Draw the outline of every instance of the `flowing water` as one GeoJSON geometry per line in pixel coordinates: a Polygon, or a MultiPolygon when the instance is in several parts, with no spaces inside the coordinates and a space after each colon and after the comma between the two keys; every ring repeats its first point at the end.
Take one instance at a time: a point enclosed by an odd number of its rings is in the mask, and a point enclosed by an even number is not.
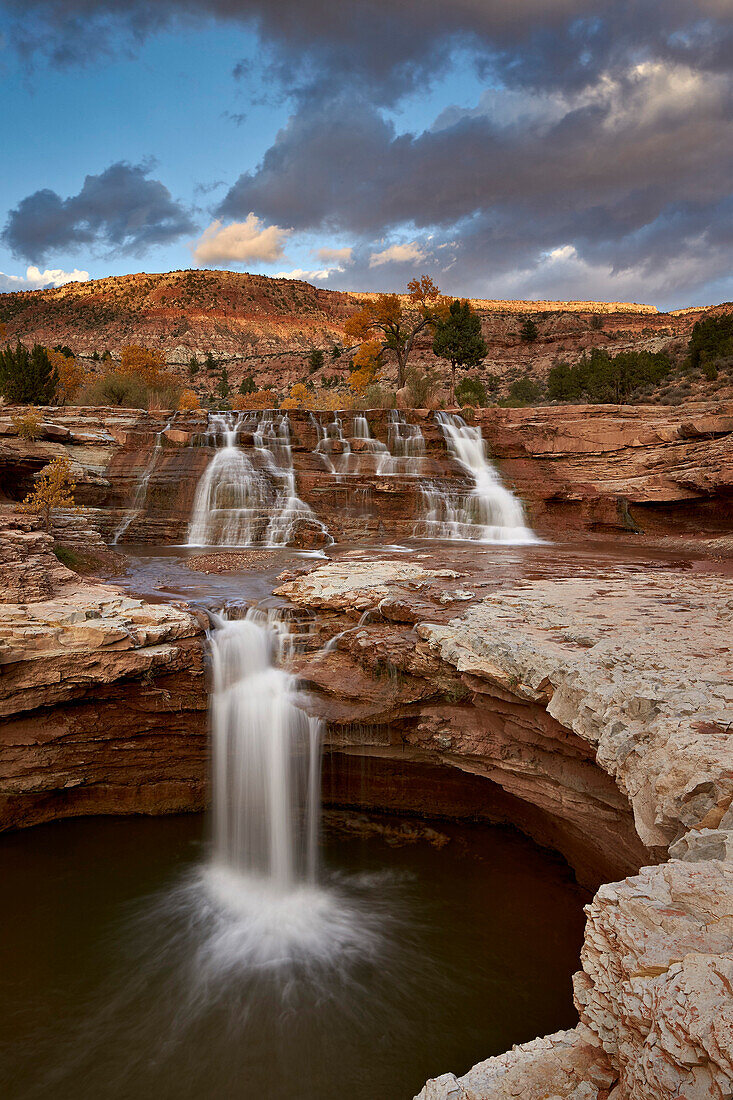
{"type": "Polygon", "coordinates": [[[169,429],[175,418],[175,412],[160,432],[156,434],[153,449],[147,465],[137,484],[132,503],[113,535],[112,545],[116,545],[121,537],[126,533],[132,523],[143,510],[147,499],[148,490],[151,477],[156,467],[159,454],[162,448],[165,432],[169,429]]]}
{"type": "Polygon", "coordinates": [[[290,441],[290,428],[287,416],[265,411],[259,418],[221,414],[211,415],[206,442],[217,449],[197,486],[188,533],[188,546],[244,547],[258,545],[278,547],[287,545],[294,537],[299,523],[304,523],[319,531],[327,542],[329,537],[324,526],[297,494],[290,441]],[[252,435],[253,447],[250,457],[240,445],[240,436],[246,432],[252,435]]]}
{"type": "Polygon", "coordinates": [[[438,412],[437,417],[449,452],[473,484],[469,491],[461,492],[452,487],[444,488],[435,483],[424,483],[421,488],[424,513],[415,530],[415,536],[460,541],[531,543],[538,540],[527,524],[521,502],[504,485],[488,458],[480,427],[471,427],[459,416],[438,412]]]}
{"type": "Polygon", "coordinates": [[[320,781],[321,724],[297,706],[296,680],[277,665],[289,647],[290,635],[278,616],[250,608],[243,619],[221,620],[211,636],[212,666],[212,694],[214,861],[217,868],[255,880],[259,890],[264,883],[276,895],[293,889],[301,881],[316,882],[320,781]]]}

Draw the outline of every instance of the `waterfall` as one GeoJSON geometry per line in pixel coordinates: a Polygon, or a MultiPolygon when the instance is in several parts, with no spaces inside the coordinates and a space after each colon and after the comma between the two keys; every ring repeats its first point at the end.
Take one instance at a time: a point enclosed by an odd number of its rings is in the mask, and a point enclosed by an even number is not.
{"type": "Polygon", "coordinates": [[[321,722],[308,717],[297,705],[296,679],[277,666],[291,642],[282,622],[256,609],[249,609],[243,619],[222,619],[211,635],[213,686],[211,702],[213,753],[214,862],[219,868],[255,878],[281,892],[291,891],[300,882],[316,882],[320,801],[321,722]]]}
{"type": "Polygon", "coordinates": [[[225,414],[212,414],[206,441],[218,448],[201,478],[196,490],[188,533],[188,546],[253,546],[283,547],[296,537],[298,523],[305,522],[320,532],[325,542],[330,540],[327,530],[310,508],[298,497],[293,463],[288,417],[267,411],[257,421],[225,414]],[[238,443],[243,426],[253,431],[252,461],[238,443]]]}
{"type": "Polygon", "coordinates": [[[423,485],[422,492],[425,515],[417,526],[415,534],[423,537],[467,541],[491,542],[530,543],[537,541],[533,532],[526,525],[522,504],[502,483],[496,471],[488,460],[480,427],[469,427],[461,417],[442,412],[436,414],[449,452],[473,483],[472,489],[464,493],[442,489],[433,483],[423,485]]]}
{"type": "Polygon", "coordinates": [[[381,476],[398,474],[404,476],[419,476],[425,456],[425,441],[419,426],[408,423],[402,413],[396,410],[390,410],[388,422],[388,441],[385,453],[378,464],[377,474],[381,476]]]}
{"type": "Polygon", "coordinates": [[[153,450],[146,467],[137,485],[131,506],[126,513],[114,534],[111,545],[116,545],[121,537],[128,529],[133,521],[143,509],[146,501],[150,479],[156,466],[159,452],[162,448],[162,441],[165,433],[173,422],[176,416],[175,412],[169,419],[163,429],[156,434],[153,450]]]}

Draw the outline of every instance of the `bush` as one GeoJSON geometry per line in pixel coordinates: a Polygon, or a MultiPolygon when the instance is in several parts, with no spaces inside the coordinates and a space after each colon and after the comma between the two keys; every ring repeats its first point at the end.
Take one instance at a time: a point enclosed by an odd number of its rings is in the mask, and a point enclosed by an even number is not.
{"type": "Polygon", "coordinates": [[[253,393],[245,395],[241,394],[236,395],[231,402],[232,408],[239,411],[273,409],[278,407],[279,400],[276,394],[271,390],[258,390],[253,393]]]}
{"type": "Polygon", "coordinates": [[[470,406],[479,407],[485,407],[488,402],[486,389],[483,383],[479,378],[473,377],[466,377],[460,382],[456,388],[456,397],[460,405],[464,407],[470,406]]]}
{"type": "Polygon", "coordinates": [[[178,404],[178,411],[198,411],[201,407],[199,399],[196,393],[191,390],[184,390],[181,395],[178,404]]]}
{"type": "Polygon", "coordinates": [[[416,366],[411,366],[406,371],[405,396],[409,407],[416,408],[430,408],[434,402],[441,385],[441,375],[434,367],[423,370],[416,366]]]}
{"type": "Polygon", "coordinates": [[[58,374],[45,348],[36,343],[30,352],[19,340],[14,350],[10,345],[0,349],[0,391],[8,402],[15,404],[47,405],[52,403],[56,394],[58,382],[58,374]]]}
{"type": "Polygon", "coordinates": [[[535,381],[528,375],[512,383],[509,391],[508,400],[509,404],[522,406],[535,403],[539,401],[543,394],[543,389],[541,385],[535,381]]]}
{"type": "Polygon", "coordinates": [[[81,405],[124,407],[147,409],[153,407],[175,409],[178,405],[182,391],[181,385],[165,376],[155,385],[146,384],[140,377],[117,370],[101,375],[82,388],[77,399],[81,405]]]}
{"type": "Polygon", "coordinates": [[[11,417],[11,422],[14,429],[19,437],[33,441],[39,439],[43,433],[42,428],[43,417],[39,411],[33,410],[27,412],[15,415],[11,417]]]}

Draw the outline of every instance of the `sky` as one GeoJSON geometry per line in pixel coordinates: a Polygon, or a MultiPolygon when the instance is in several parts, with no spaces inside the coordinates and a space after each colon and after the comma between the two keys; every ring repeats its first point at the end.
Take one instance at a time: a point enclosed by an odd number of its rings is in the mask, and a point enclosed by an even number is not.
{"type": "Polygon", "coordinates": [[[621,300],[672,308],[733,300],[733,0],[277,0],[0,0],[0,77],[3,108],[0,184],[0,290],[28,289],[114,274],[202,267],[292,276],[334,289],[399,290],[416,274],[429,274],[445,293],[478,297],[621,300]]]}

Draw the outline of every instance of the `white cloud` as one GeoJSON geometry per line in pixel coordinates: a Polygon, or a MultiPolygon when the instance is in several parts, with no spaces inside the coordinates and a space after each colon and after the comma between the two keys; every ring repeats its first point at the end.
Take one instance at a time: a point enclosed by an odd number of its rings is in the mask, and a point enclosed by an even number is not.
{"type": "Polygon", "coordinates": [[[321,281],[327,280],[334,271],[341,271],[344,269],[338,268],[328,268],[320,270],[308,270],[297,268],[290,271],[281,271],[276,273],[272,278],[280,278],[310,281],[316,280],[321,281]]]}
{"type": "Polygon", "coordinates": [[[88,281],[90,277],[89,272],[77,269],[67,272],[62,269],[46,269],[42,271],[36,266],[27,266],[26,277],[11,275],[0,272],[0,292],[8,292],[40,289],[50,287],[57,287],[69,282],[79,282],[88,281]]]}
{"type": "Polygon", "coordinates": [[[369,266],[371,268],[391,263],[421,262],[427,259],[427,253],[413,240],[409,243],[392,245],[380,252],[375,252],[370,255],[369,266]]]}
{"type": "Polygon", "coordinates": [[[351,263],[353,254],[353,247],[334,248],[330,247],[322,247],[314,251],[318,258],[324,265],[332,265],[342,271],[342,265],[351,263]]]}
{"type": "Polygon", "coordinates": [[[254,213],[250,213],[244,222],[235,222],[225,226],[218,220],[213,221],[198,240],[190,245],[194,258],[199,265],[256,262],[273,262],[283,257],[285,241],[292,231],[273,225],[267,226],[254,213]]]}

